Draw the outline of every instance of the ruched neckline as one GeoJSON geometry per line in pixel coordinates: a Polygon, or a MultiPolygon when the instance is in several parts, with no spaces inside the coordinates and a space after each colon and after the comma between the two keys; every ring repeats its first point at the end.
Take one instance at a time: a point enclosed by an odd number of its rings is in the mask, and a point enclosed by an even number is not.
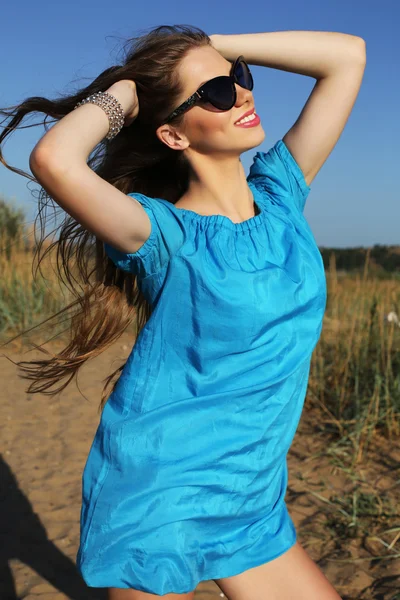
{"type": "Polygon", "coordinates": [[[224,215],[202,215],[189,209],[179,208],[169,201],[162,199],[161,200],[168,203],[175,211],[182,214],[186,218],[194,220],[207,225],[214,224],[220,227],[225,227],[232,230],[240,231],[249,230],[259,225],[264,220],[264,211],[265,209],[260,199],[260,195],[257,193],[257,189],[251,181],[247,180],[247,182],[253,194],[254,204],[254,208],[258,209],[259,213],[252,217],[241,222],[235,223],[228,217],[224,215]]]}

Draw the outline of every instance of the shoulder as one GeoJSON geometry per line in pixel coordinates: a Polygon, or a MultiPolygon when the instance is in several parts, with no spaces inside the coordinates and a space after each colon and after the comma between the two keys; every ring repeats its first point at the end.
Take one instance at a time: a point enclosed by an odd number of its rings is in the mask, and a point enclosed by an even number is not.
{"type": "Polygon", "coordinates": [[[271,196],[278,199],[283,200],[303,212],[306,200],[312,187],[307,185],[303,172],[286,145],[281,138],[267,152],[259,151],[255,154],[249,173],[248,179],[271,196]]]}
{"type": "Polygon", "coordinates": [[[150,220],[151,228],[150,235],[141,247],[134,253],[123,253],[105,243],[105,251],[117,267],[129,272],[138,274],[141,278],[158,273],[166,266],[174,255],[181,247],[186,239],[187,227],[185,221],[179,211],[169,201],[159,198],[154,198],[138,192],[133,192],[127,194],[139,202],[143,207],[150,220]]]}

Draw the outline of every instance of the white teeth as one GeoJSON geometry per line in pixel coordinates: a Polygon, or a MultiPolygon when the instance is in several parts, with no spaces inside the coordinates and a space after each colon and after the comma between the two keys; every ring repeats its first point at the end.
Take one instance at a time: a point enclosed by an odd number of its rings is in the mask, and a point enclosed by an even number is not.
{"type": "Polygon", "coordinates": [[[236,124],[241,124],[247,122],[248,122],[255,119],[255,113],[251,114],[253,115],[248,116],[241,120],[235,123],[236,124]]]}

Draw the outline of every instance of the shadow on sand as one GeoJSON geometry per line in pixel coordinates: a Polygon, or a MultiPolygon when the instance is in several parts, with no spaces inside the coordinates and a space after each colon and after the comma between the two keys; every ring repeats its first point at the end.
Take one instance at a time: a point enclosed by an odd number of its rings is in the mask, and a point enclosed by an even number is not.
{"type": "Polygon", "coordinates": [[[19,600],[10,566],[8,561],[16,559],[26,564],[44,580],[48,581],[51,585],[72,600],[107,600],[107,591],[103,588],[89,588],[82,579],[73,561],[62,553],[58,547],[47,537],[46,531],[37,514],[35,514],[28,499],[19,487],[16,479],[9,466],[0,454],[0,599],[5,600],[19,600]]]}

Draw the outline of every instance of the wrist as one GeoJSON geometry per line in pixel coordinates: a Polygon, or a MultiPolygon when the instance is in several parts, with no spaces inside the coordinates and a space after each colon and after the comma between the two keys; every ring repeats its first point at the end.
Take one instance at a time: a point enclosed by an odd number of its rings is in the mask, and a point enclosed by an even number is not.
{"type": "Polygon", "coordinates": [[[220,37],[219,34],[210,34],[209,37],[211,41],[212,46],[216,49],[218,50],[217,46],[218,44],[218,38],[220,37]]]}
{"type": "Polygon", "coordinates": [[[227,35],[223,34],[213,34],[209,36],[211,40],[212,46],[215,50],[219,52],[224,58],[230,61],[235,60],[236,56],[232,56],[236,53],[231,51],[232,50],[227,43],[227,35]]]}
{"type": "Polygon", "coordinates": [[[129,113],[131,113],[134,107],[135,97],[135,85],[132,81],[128,80],[121,80],[109,87],[106,91],[115,97],[120,103],[122,107],[125,116],[129,113]]]}

